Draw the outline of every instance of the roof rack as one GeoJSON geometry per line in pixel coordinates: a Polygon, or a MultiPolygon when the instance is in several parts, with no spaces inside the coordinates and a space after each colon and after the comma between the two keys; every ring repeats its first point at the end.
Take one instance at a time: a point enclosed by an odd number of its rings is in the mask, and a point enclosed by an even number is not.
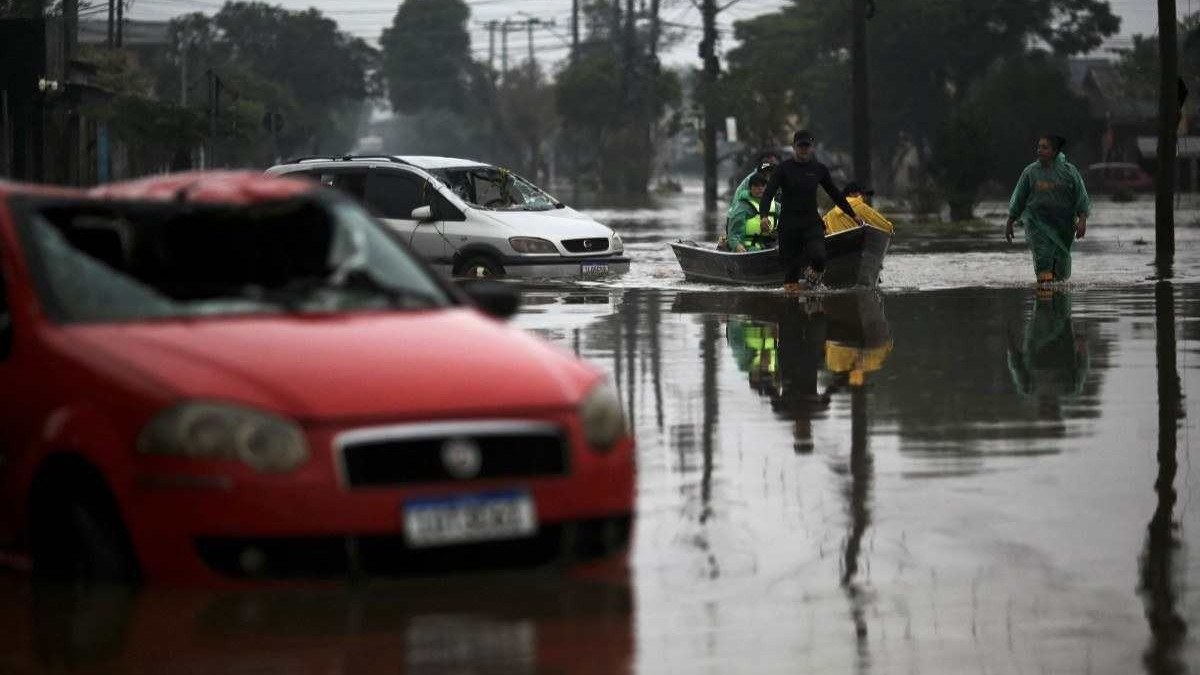
{"type": "Polygon", "coordinates": [[[360,160],[365,159],[387,161],[400,164],[411,165],[411,163],[394,156],[378,154],[364,155],[345,154],[338,156],[326,155],[308,156],[304,156],[291,159],[286,162],[290,164],[308,161],[337,161],[360,160]]]}

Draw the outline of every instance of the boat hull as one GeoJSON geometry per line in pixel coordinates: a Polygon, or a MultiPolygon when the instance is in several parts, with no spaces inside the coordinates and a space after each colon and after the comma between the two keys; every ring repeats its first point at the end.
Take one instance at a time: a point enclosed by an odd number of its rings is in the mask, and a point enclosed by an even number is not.
{"type": "MultiPolygon", "coordinates": [[[[717,250],[714,246],[701,245],[691,241],[679,241],[671,244],[686,279],[692,281],[741,285],[776,286],[783,284],[783,271],[776,249],[738,253],[717,250]]],[[[828,260],[823,282],[831,288],[877,285],[884,258],[891,241],[891,234],[873,227],[861,227],[832,234],[825,237],[828,260]]]]}

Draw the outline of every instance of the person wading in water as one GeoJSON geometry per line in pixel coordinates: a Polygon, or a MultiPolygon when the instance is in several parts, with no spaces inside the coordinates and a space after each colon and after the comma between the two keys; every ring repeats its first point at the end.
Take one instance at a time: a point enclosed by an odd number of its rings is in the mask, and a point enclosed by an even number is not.
{"type": "Polygon", "coordinates": [[[864,225],[833,181],[828,168],[813,157],[813,135],[807,130],[796,131],[793,137],[794,158],[782,162],[774,172],[759,203],[760,217],[764,219],[770,215],[769,208],[777,192],[781,192],[780,202],[782,209],[777,229],[779,241],[778,252],[784,272],[784,291],[797,293],[802,289],[799,282],[802,274],[811,288],[819,287],[827,259],[824,242],[824,224],[818,210],[816,188],[820,185],[840,208],[860,225],[864,225]]]}
{"type": "Polygon", "coordinates": [[[1082,178],[1077,168],[1067,161],[1062,151],[1066,140],[1060,136],[1048,135],[1039,138],[1036,149],[1038,159],[1024,169],[1011,196],[1005,234],[1008,243],[1013,241],[1015,223],[1021,222],[1025,228],[1025,236],[1031,247],[1038,286],[1069,280],[1071,274],[1071,249],[1073,240],[1084,238],[1090,205],[1090,200],[1082,178]]]}

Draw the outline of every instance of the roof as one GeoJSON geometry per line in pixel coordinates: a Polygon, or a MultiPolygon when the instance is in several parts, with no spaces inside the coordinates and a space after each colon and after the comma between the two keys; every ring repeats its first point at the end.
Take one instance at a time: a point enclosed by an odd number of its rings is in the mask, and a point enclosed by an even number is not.
{"type": "Polygon", "coordinates": [[[1114,63],[1096,63],[1090,65],[1084,78],[1084,91],[1092,104],[1093,111],[1100,115],[1108,115],[1113,122],[1139,122],[1155,119],[1157,115],[1157,107],[1155,101],[1139,96],[1114,63]]]}
{"type": "MultiPolygon", "coordinates": [[[[1177,159],[1189,159],[1200,158],[1200,136],[1179,136],[1177,140],[1177,159]]],[[[1152,159],[1157,157],[1157,148],[1158,140],[1157,136],[1138,136],[1136,141],[1138,149],[1144,158],[1152,159]]]]}
{"type": "Polygon", "coordinates": [[[311,156],[295,158],[268,170],[269,172],[281,166],[291,166],[299,164],[337,164],[347,162],[391,162],[401,164],[405,164],[426,170],[432,170],[455,167],[486,167],[491,165],[475,160],[436,156],[420,156],[377,154],[358,154],[338,156],[311,156]]]}
{"type": "Polygon", "coordinates": [[[0,198],[19,195],[31,195],[51,197],[78,197],[83,194],[79,189],[67,186],[29,183],[11,181],[0,178],[0,198]]]}
{"type": "Polygon", "coordinates": [[[423,169],[438,169],[454,167],[473,166],[490,166],[487,164],[476,160],[435,156],[396,156],[400,159],[423,169]]]}
{"type": "Polygon", "coordinates": [[[315,192],[323,188],[318,184],[308,180],[267,175],[252,171],[191,171],[99,186],[88,191],[87,195],[101,199],[139,201],[183,201],[194,203],[245,205],[268,201],[283,200],[315,192]]]}
{"type": "MultiPolygon", "coordinates": [[[[169,21],[145,21],[124,19],[122,27],[122,44],[127,47],[140,46],[166,46],[170,44],[169,21]]],[[[82,44],[106,44],[108,37],[108,20],[81,19],[78,25],[78,42],[82,44]]]]}

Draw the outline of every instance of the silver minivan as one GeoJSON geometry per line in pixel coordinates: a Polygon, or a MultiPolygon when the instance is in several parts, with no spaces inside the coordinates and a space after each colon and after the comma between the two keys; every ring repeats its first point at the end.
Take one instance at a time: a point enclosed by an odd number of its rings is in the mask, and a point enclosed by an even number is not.
{"type": "Polygon", "coordinates": [[[509,170],[473,160],[430,156],[351,156],[302,158],[267,169],[268,174],[308,177],[344,191],[359,199],[435,267],[454,276],[544,278],[591,278],[623,274],[630,268],[620,236],[608,227],[562,204],[532,183],[509,170]]]}

